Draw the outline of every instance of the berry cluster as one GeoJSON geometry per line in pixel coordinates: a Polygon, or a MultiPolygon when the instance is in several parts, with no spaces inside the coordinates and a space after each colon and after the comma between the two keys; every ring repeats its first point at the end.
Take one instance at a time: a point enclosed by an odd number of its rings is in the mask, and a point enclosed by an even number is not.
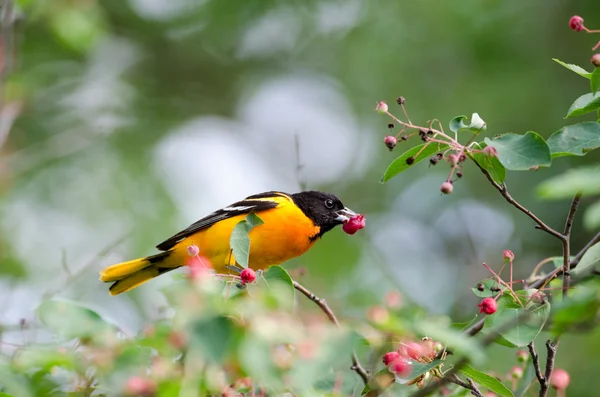
{"type": "MultiPolygon", "coordinates": [[[[388,352],[382,356],[382,360],[391,372],[401,377],[410,377],[412,366],[414,362],[429,363],[436,359],[438,355],[444,350],[444,346],[440,342],[436,342],[428,337],[424,337],[421,341],[417,342],[412,341],[400,344],[397,350],[388,352]]],[[[415,384],[419,387],[422,387],[424,383],[431,375],[427,373],[408,381],[407,385],[415,384]]]]}
{"type": "MultiPolygon", "coordinates": [[[[428,149],[432,144],[437,146],[437,153],[429,158],[430,165],[434,166],[441,162],[450,166],[450,171],[448,177],[440,186],[440,191],[444,194],[450,194],[453,190],[454,177],[463,178],[463,163],[473,154],[481,154],[492,157],[498,155],[496,149],[491,146],[487,146],[482,149],[474,149],[471,138],[468,145],[462,145],[457,138],[446,134],[439,120],[435,119],[427,121],[426,126],[415,125],[411,122],[405,107],[406,99],[400,95],[395,102],[400,106],[407,121],[403,121],[389,112],[389,108],[386,102],[382,101],[377,104],[375,110],[379,113],[387,115],[393,120],[386,125],[391,130],[395,130],[397,123],[400,127],[395,135],[384,136],[384,144],[392,152],[399,142],[407,141],[414,137],[418,137],[423,143],[418,152],[414,155],[406,157],[405,162],[410,166],[423,159],[423,153],[432,153],[428,149]]],[[[486,129],[486,123],[480,120],[474,135],[486,129]]]]}

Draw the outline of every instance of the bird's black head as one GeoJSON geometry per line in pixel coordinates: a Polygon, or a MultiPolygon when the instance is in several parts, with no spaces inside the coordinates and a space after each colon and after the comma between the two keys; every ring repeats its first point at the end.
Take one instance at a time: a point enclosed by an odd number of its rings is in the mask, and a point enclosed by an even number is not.
{"type": "Polygon", "coordinates": [[[318,191],[306,191],[293,194],[291,196],[295,204],[302,210],[305,215],[313,221],[316,225],[320,227],[320,232],[315,238],[321,237],[326,232],[343,223],[356,214],[351,210],[345,207],[339,198],[332,194],[318,191]]]}

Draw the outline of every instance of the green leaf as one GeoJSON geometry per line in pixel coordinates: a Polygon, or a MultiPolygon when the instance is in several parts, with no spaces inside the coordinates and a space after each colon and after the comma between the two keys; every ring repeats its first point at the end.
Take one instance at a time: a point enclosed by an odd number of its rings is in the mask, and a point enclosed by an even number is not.
{"type": "MultiPolygon", "coordinates": [[[[510,295],[506,294],[498,299],[498,307],[496,313],[487,317],[484,329],[486,332],[499,333],[504,339],[500,344],[511,347],[511,345],[519,347],[525,346],[537,336],[546,322],[550,313],[550,304],[547,302],[541,305],[536,305],[532,310],[526,310],[516,303],[510,295]]],[[[518,291],[518,295],[529,294],[531,291],[518,291]]],[[[522,300],[527,300],[527,296],[525,296],[522,300]]],[[[534,305],[532,301],[530,305],[534,305]]]]}
{"type": "Polygon", "coordinates": [[[115,327],[104,321],[96,312],[84,307],[77,303],[65,300],[50,300],[42,303],[37,310],[39,318],[44,325],[50,330],[67,339],[80,338],[97,338],[105,335],[106,333],[115,331],[115,327]]]}
{"type": "Polygon", "coordinates": [[[13,397],[12,395],[2,392],[0,392],[0,397],[13,397]]]}
{"type": "MultiPolygon", "coordinates": [[[[506,177],[506,170],[502,164],[496,156],[490,156],[483,153],[470,153],[472,159],[478,163],[482,167],[487,170],[490,175],[495,182],[500,184],[504,182],[506,177]]],[[[487,145],[486,143],[482,142],[480,143],[476,143],[474,144],[479,150],[483,150],[487,145]]]]}
{"type": "Polygon", "coordinates": [[[466,375],[467,377],[471,378],[474,382],[487,389],[501,396],[506,397],[514,397],[514,396],[510,389],[497,379],[493,377],[475,369],[468,365],[462,366],[464,367],[459,367],[459,371],[466,375]]]}
{"type": "Polygon", "coordinates": [[[564,62],[557,59],[553,58],[554,61],[568,69],[572,71],[585,78],[590,79],[592,74],[581,67],[573,64],[568,64],[564,62]]]}
{"type": "Polygon", "coordinates": [[[246,216],[245,220],[240,221],[233,229],[230,239],[230,246],[237,263],[244,268],[248,267],[249,256],[250,252],[250,244],[251,244],[249,236],[250,231],[255,227],[263,224],[264,223],[260,217],[254,213],[251,213],[246,216]]]}
{"type": "Polygon", "coordinates": [[[571,105],[565,118],[576,117],[588,113],[596,111],[600,108],[600,94],[598,92],[594,94],[590,93],[582,95],[571,105]]]}
{"type": "Polygon", "coordinates": [[[290,289],[290,296],[294,298],[295,290],[292,278],[287,271],[280,266],[270,266],[263,274],[263,276],[268,285],[271,281],[284,285],[290,289]]]}
{"type": "Polygon", "coordinates": [[[500,292],[498,282],[494,279],[487,279],[479,282],[475,288],[474,286],[472,289],[473,293],[477,296],[482,298],[496,296],[500,292]],[[476,287],[481,285],[483,287],[483,291],[476,287]]]}
{"type": "Polygon", "coordinates": [[[430,143],[418,145],[410,149],[397,158],[389,165],[380,182],[384,183],[414,165],[437,152],[443,150],[449,146],[445,144],[441,144],[430,143]],[[414,158],[414,162],[410,165],[405,162],[410,157],[414,158]]]}
{"type": "Polygon", "coordinates": [[[462,130],[466,130],[475,134],[478,134],[486,130],[487,126],[484,120],[483,121],[477,113],[473,113],[470,120],[468,125],[465,121],[469,120],[466,115],[458,116],[454,118],[450,121],[449,126],[450,130],[456,133],[462,130]]]}
{"type": "Polygon", "coordinates": [[[547,144],[541,136],[533,131],[530,131],[523,135],[510,133],[502,135],[492,140],[486,137],[485,142],[488,146],[492,146],[497,150],[500,163],[508,170],[517,171],[529,170],[536,167],[547,167],[551,165],[551,158],[550,151],[547,144]]]}
{"type": "Polygon", "coordinates": [[[395,377],[395,383],[404,384],[432,370],[442,364],[442,360],[435,360],[429,363],[422,363],[417,361],[413,361],[411,367],[412,367],[410,375],[408,375],[405,377],[399,377],[397,374],[395,377]]]}
{"type": "Polygon", "coordinates": [[[553,308],[552,313],[552,317],[551,330],[554,335],[560,335],[570,330],[576,330],[580,332],[587,329],[592,330],[597,326],[597,314],[600,308],[600,281],[596,278],[587,282],[578,284],[576,288],[571,291],[569,298],[556,303],[553,308]]]}
{"type": "Polygon", "coordinates": [[[591,89],[592,93],[596,93],[600,88],[600,68],[596,67],[593,72],[591,76],[590,81],[591,89]]]}
{"type": "Polygon", "coordinates": [[[198,320],[192,326],[192,343],[199,348],[205,357],[215,362],[222,362],[232,346],[234,337],[234,328],[229,319],[221,316],[211,318],[198,320]]]}
{"type": "Polygon", "coordinates": [[[575,268],[571,272],[572,275],[576,276],[580,275],[586,271],[589,267],[593,267],[600,263],[600,243],[596,243],[586,251],[580,261],[575,268]]]}
{"type": "Polygon", "coordinates": [[[594,122],[586,122],[564,127],[551,135],[547,142],[550,151],[553,158],[565,156],[582,156],[590,151],[600,147],[600,123],[594,122]]]}
{"type": "Polygon", "coordinates": [[[600,193],[600,167],[582,167],[571,170],[548,179],[541,183],[537,188],[537,192],[540,197],[546,199],[561,199],[572,198],[576,193],[580,192],[587,196],[595,195],[600,193]]]}
{"type": "Polygon", "coordinates": [[[67,351],[62,352],[57,349],[39,348],[29,348],[19,350],[16,354],[14,363],[16,367],[24,371],[27,371],[33,368],[40,368],[43,370],[47,371],[54,367],[61,367],[67,369],[73,369],[75,365],[74,357],[67,351]]]}
{"type": "Polygon", "coordinates": [[[584,214],[584,225],[586,229],[591,230],[595,230],[600,227],[600,201],[597,201],[589,206],[586,210],[584,214]]]}

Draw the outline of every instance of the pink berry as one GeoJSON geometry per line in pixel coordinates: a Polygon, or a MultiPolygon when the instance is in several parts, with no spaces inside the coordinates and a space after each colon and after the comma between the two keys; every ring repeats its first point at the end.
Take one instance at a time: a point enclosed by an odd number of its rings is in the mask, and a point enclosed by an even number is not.
{"type": "Polygon", "coordinates": [[[453,190],[453,186],[452,182],[449,181],[443,182],[440,187],[440,191],[444,194],[451,194],[453,190]]]}
{"type": "Polygon", "coordinates": [[[563,390],[567,388],[570,382],[570,377],[567,371],[563,369],[556,368],[552,373],[550,381],[552,387],[558,390],[563,390]]]}
{"type": "Polygon", "coordinates": [[[490,315],[495,313],[497,309],[497,304],[496,300],[490,297],[487,297],[482,300],[478,306],[480,309],[480,313],[484,313],[490,315]]]}
{"type": "Polygon", "coordinates": [[[360,229],[364,228],[366,223],[364,215],[357,214],[357,215],[351,218],[343,224],[343,231],[348,234],[351,235],[355,234],[360,229]]]}
{"type": "Polygon", "coordinates": [[[391,136],[387,136],[384,138],[384,142],[385,144],[391,152],[394,149],[397,143],[397,141],[395,137],[391,136]]]}
{"type": "Polygon", "coordinates": [[[131,376],[127,381],[125,387],[125,391],[126,395],[131,396],[150,396],[155,394],[157,387],[155,381],[150,379],[137,376],[131,376]]]}
{"type": "Polygon", "coordinates": [[[523,350],[518,350],[516,353],[517,361],[523,363],[528,361],[529,359],[529,354],[527,351],[523,350]]]}
{"type": "Polygon", "coordinates": [[[600,53],[595,53],[591,58],[591,63],[596,67],[600,67],[600,53]]]}
{"type": "Polygon", "coordinates": [[[416,361],[418,361],[422,356],[422,347],[419,343],[413,342],[411,342],[405,345],[406,355],[410,358],[416,361]]]}
{"type": "Polygon", "coordinates": [[[212,265],[208,258],[198,255],[189,258],[186,262],[190,272],[189,277],[194,280],[204,279],[209,276],[212,265]]]}
{"type": "Polygon", "coordinates": [[[569,23],[570,28],[575,31],[580,31],[583,29],[584,25],[584,21],[582,17],[576,15],[572,17],[571,16],[569,23]]]}
{"type": "Polygon", "coordinates": [[[390,352],[389,352],[384,355],[382,360],[385,366],[389,365],[396,360],[400,358],[400,354],[394,351],[390,352]]]}
{"type": "Polygon", "coordinates": [[[410,374],[411,370],[411,364],[401,358],[392,362],[389,368],[393,372],[398,375],[405,375],[410,374]]]}
{"type": "Polygon", "coordinates": [[[523,372],[524,374],[523,368],[516,366],[514,366],[511,370],[510,374],[513,380],[514,379],[521,379],[523,376],[523,372]]]}
{"type": "Polygon", "coordinates": [[[508,262],[512,262],[514,259],[514,253],[510,250],[504,250],[503,253],[503,259],[508,262]]]}
{"type": "Polygon", "coordinates": [[[199,250],[198,246],[194,245],[191,245],[187,247],[187,251],[189,256],[194,257],[198,255],[199,254],[199,250]]]}
{"type": "Polygon", "coordinates": [[[388,106],[386,102],[384,101],[380,101],[376,106],[375,110],[380,113],[384,114],[388,112],[388,106]]]}
{"type": "Polygon", "coordinates": [[[256,275],[254,270],[250,268],[246,268],[241,271],[240,275],[242,284],[246,284],[254,282],[256,278],[256,275]]]}

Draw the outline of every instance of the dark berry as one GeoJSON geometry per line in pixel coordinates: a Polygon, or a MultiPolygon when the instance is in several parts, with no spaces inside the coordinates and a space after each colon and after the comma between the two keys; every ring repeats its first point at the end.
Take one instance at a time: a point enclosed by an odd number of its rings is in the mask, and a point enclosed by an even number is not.
{"type": "Polygon", "coordinates": [[[427,134],[429,135],[433,135],[433,130],[432,129],[428,129],[427,134]]]}
{"type": "Polygon", "coordinates": [[[414,157],[410,156],[412,157],[408,157],[406,160],[406,164],[411,165],[413,164],[415,160],[414,157]]]}
{"type": "Polygon", "coordinates": [[[396,101],[400,105],[404,105],[405,103],[405,98],[403,96],[399,96],[396,101]]]}
{"type": "Polygon", "coordinates": [[[485,289],[485,287],[483,283],[478,283],[476,287],[478,291],[483,292],[485,289]]]}
{"type": "Polygon", "coordinates": [[[462,171],[458,171],[456,174],[457,178],[461,178],[463,177],[463,173],[462,171]]]}
{"type": "Polygon", "coordinates": [[[408,140],[408,136],[406,135],[405,135],[401,137],[401,140],[406,141],[408,140]]]}
{"type": "Polygon", "coordinates": [[[392,129],[396,126],[392,123],[389,123],[388,126],[389,129],[392,129]]]}
{"type": "Polygon", "coordinates": [[[443,158],[443,154],[442,152],[438,152],[436,155],[439,161],[440,160],[443,158]]]}
{"type": "Polygon", "coordinates": [[[384,138],[384,142],[388,149],[391,151],[394,149],[397,143],[397,141],[395,137],[391,136],[387,136],[384,138]]]}
{"type": "Polygon", "coordinates": [[[435,156],[434,156],[429,159],[431,160],[429,160],[431,165],[436,165],[438,161],[437,157],[435,156]]]}

